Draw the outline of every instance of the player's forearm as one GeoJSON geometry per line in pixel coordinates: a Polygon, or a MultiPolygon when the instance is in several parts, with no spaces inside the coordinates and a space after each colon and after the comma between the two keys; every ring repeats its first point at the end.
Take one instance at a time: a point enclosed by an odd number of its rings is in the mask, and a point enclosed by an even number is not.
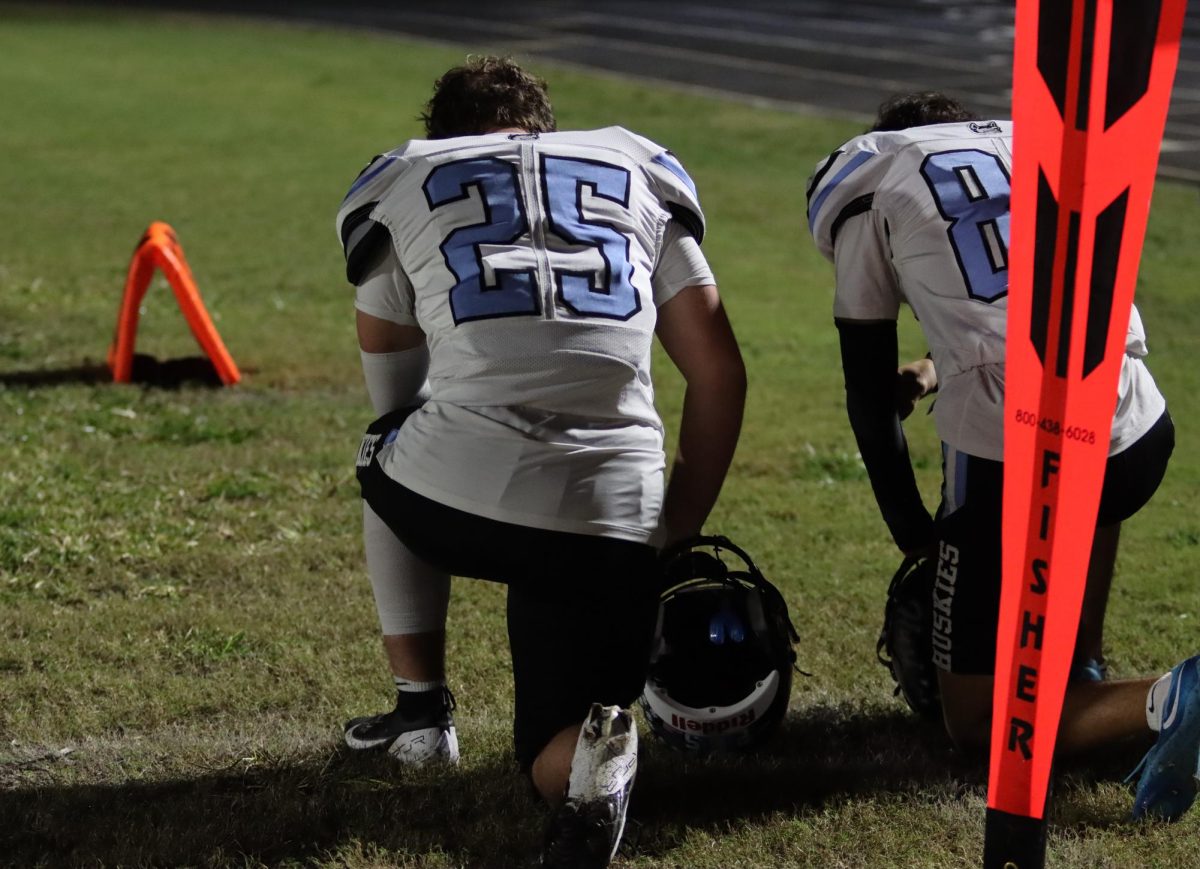
{"type": "Polygon", "coordinates": [[[684,400],[678,444],[668,483],[664,507],[664,522],[667,544],[698,534],[716,502],[735,450],[741,427],[746,389],[744,370],[738,365],[725,373],[720,381],[701,384],[689,384],[684,400]]]}
{"type": "Polygon", "coordinates": [[[856,400],[852,393],[848,393],[847,407],[856,441],[870,480],[877,504],[895,542],[902,551],[910,553],[928,546],[933,537],[933,521],[923,502],[913,472],[905,438],[898,417],[889,405],[856,400]]]}
{"type": "Polygon", "coordinates": [[[909,554],[932,543],[933,534],[932,519],[924,505],[912,470],[906,441],[897,411],[895,394],[897,343],[895,323],[852,323],[838,321],[842,361],[845,379],[847,414],[881,513],[898,547],[909,554]]]}

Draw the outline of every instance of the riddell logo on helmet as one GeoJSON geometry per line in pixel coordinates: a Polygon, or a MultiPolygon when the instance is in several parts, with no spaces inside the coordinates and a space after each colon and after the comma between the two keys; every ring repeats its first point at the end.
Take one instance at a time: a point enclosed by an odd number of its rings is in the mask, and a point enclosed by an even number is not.
{"type": "Polygon", "coordinates": [[[699,732],[705,734],[720,733],[733,729],[739,729],[747,727],[756,719],[756,713],[754,709],[750,709],[735,716],[715,721],[701,721],[684,717],[673,713],[671,717],[671,727],[681,731],[699,732]]]}

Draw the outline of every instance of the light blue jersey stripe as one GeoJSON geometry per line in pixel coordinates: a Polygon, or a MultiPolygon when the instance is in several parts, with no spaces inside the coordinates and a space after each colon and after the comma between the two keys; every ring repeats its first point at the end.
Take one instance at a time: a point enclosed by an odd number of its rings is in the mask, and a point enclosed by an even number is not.
{"type": "Polygon", "coordinates": [[[667,152],[662,152],[653,158],[653,162],[657,163],[665,168],[680,179],[688,188],[694,196],[698,196],[694,183],[682,165],[674,156],[667,152]]]}
{"type": "Polygon", "coordinates": [[[343,202],[348,199],[358,190],[378,175],[392,162],[397,159],[395,155],[387,157],[373,170],[359,177],[354,183],[344,198],[343,202]]]}
{"type": "Polygon", "coordinates": [[[853,157],[825,186],[810,207],[809,212],[809,229],[811,233],[816,223],[818,215],[825,201],[835,187],[839,184],[875,154],[863,150],[853,157]]]}

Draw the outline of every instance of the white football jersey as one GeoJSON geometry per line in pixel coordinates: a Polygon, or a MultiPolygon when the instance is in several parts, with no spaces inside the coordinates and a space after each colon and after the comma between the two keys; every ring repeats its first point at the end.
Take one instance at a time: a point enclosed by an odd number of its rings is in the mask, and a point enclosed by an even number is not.
{"type": "MultiPolygon", "coordinates": [[[[834,318],[850,320],[895,320],[904,301],[918,318],[938,373],[939,391],[933,410],[939,437],[960,451],[992,460],[1003,459],[1003,400],[1008,268],[1011,121],[979,121],[920,126],[901,131],[870,133],[853,138],[819,164],[809,183],[808,227],[823,255],[835,262],[834,318]]],[[[1160,416],[1166,405],[1142,359],[1147,353],[1141,319],[1135,307],[1131,315],[1109,453],[1116,454],[1135,442],[1160,416]]]]}
{"type": "Polygon", "coordinates": [[[440,140],[415,140],[374,159],[354,182],[336,220],[351,282],[359,284],[383,242],[397,263],[387,296],[360,291],[356,306],[368,314],[423,328],[430,349],[429,400],[380,456],[385,471],[409,489],[467,512],[529,526],[646,540],[658,524],[665,460],[650,374],[650,352],[659,306],[688,285],[713,283],[712,274],[696,246],[705,226],[694,186],[679,162],[665,149],[618,126],[595,131],[530,134],[499,133],[440,140]]]}

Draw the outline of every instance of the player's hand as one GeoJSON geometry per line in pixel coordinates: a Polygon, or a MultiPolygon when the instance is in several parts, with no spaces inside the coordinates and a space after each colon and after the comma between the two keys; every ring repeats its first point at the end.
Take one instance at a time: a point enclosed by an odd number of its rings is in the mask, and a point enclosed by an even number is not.
{"type": "Polygon", "coordinates": [[[931,359],[923,358],[900,366],[897,371],[895,389],[896,410],[901,420],[908,417],[922,398],[936,391],[938,386],[936,370],[931,359]]]}

